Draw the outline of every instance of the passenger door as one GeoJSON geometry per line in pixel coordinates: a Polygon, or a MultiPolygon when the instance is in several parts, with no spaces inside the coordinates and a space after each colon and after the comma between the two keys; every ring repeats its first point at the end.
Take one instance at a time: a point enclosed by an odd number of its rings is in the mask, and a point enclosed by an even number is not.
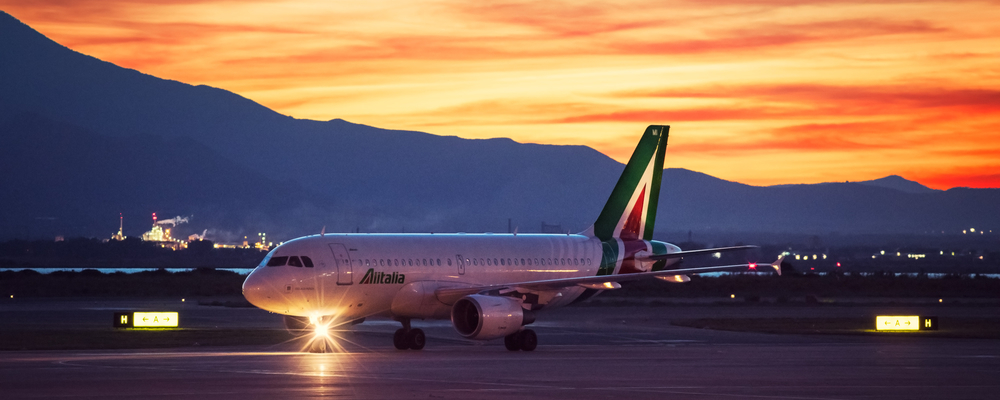
{"type": "Polygon", "coordinates": [[[347,249],[343,244],[331,243],[329,246],[334,256],[334,258],[338,271],[337,285],[349,285],[353,284],[353,270],[351,260],[347,249]]]}
{"type": "Polygon", "coordinates": [[[464,259],[461,254],[457,254],[456,257],[459,275],[464,275],[465,271],[465,263],[464,259]]]}

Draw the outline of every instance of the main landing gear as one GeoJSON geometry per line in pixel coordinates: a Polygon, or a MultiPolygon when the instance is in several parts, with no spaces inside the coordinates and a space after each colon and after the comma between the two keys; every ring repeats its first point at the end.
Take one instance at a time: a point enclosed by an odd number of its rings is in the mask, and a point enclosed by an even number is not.
{"type": "Polygon", "coordinates": [[[518,332],[505,336],[504,341],[506,348],[511,351],[516,351],[520,350],[527,351],[533,351],[537,346],[537,335],[532,329],[525,329],[518,332]]]}
{"type": "Polygon", "coordinates": [[[394,345],[397,349],[402,350],[410,349],[415,350],[419,350],[423,349],[426,343],[426,338],[424,332],[420,329],[411,329],[410,323],[410,319],[402,319],[398,320],[402,323],[403,328],[397,330],[394,335],[393,340],[394,345]]]}

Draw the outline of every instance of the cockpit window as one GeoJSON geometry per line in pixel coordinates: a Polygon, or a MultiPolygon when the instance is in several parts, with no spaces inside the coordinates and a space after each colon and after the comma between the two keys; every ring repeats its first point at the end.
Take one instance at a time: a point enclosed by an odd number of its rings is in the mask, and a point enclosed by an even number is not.
{"type": "Polygon", "coordinates": [[[289,259],[289,266],[296,267],[303,267],[303,265],[301,261],[298,256],[291,256],[289,259]]]}
{"type": "Polygon", "coordinates": [[[304,266],[308,268],[314,268],[314,266],[313,262],[310,258],[306,256],[302,256],[301,258],[303,263],[304,263],[304,266]]]}
{"type": "Polygon", "coordinates": [[[281,256],[283,257],[273,257],[268,261],[267,266],[270,267],[284,266],[287,262],[289,257],[285,256],[281,256]]]}

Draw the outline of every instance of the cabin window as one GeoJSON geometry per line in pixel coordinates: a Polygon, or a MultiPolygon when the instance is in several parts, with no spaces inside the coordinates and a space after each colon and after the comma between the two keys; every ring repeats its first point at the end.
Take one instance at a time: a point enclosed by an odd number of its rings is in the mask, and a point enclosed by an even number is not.
{"type": "Polygon", "coordinates": [[[499,265],[498,262],[498,261],[495,257],[493,260],[494,265],[499,265]]]}
{"type": "Polygon", "coordinates": [[[486,259],[486,264],[491,266],[492,265],[492,261],[490,259],[486,259]]]}
{"type": "Polygon", "coordinates": [[[379,264],[380,266],[384,266],[384,259],[379,259],[379,264]]]}
{"type": "Polygon", "coordinates": [[[510,265],[511,265],[511,259],[508,258],[507,260],[507,264],[510,265]]]}
{"type": "Polygon", "coordinates": [[[525,259],[521,259],[520,261],[521,265],[525,265],[525,259]]]}
{"type": "Polygon", "coordinates": [[[450,266],[452,265],[452,262],[450,258],[445,259],[447,260],[447,265],[450,266]]]}
{"type": "MultiPolygon", "coordinates": [[[[398,260],[393,260],[395,261],[394,264],[395,266],[399,266],[399,264],[398,260]]],[[[405,262],[404,263],[405,265],[405,262]]]]}
{"type": "Polygon", "coordinates": [[[305,267],[310,268],[314,268],[314,266],[313,262],[310,258],[306,256],[302,256],[301,259],[305,267]]]}
{"type": "Polygon", "coordinates": [[[514,259],[513,260],[515,266],[519,265],[518,262],[518,261],[516,258],[514,259]]]}
{"type": "Polygon", "coordinates": [[[486,265],[485,261],[483,260],[485,259],[480,258],[479,260],[479,264],[482,265],[486,265]]]}
{"type": "Polygon", "coordinates": [[[478,265],[477,260],[475,259],[471,260],[474,262],[471,264],[475,265],[478,265]]]}
{"type": "Polygon", "coordinates": [[[500,265],[505,265],[505,263],[504,259],[501,258],[500,261],[500,265]]]}
{"type": "Polygon", "coordinates": [[[285,256],[281,257],[273,257],[268,261],[267,266],[270,267],[284,266],[286,264],[289,257],[285,256]]]}
{"type": "Polygon", "coordinates": [[[441,263],[441,259],[437,259],[437,263],[436,261],[437,266],[441,266],[442,265],[441,263]]]}
{"type": "Polygon", "coordinates": [[[421,262],[422,260],[422,265],[425,266],[427,266],[427,259],[422,259],[421,262]]]}

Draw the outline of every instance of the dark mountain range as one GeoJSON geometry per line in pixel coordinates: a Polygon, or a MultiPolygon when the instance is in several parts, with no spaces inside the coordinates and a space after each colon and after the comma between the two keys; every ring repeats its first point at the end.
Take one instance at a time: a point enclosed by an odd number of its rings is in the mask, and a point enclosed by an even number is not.
{"type": "Polygon", "coordinates": [[[939,191],[927,187],[917,182],[911,181],[896,175],[892,175],[886,177],[868,181],[862,181],[857,183],[873,186],[888,188],[910,193],[933,193],[939,191]]]}
{"type": "MultiPolygon", "coordinates": [[[[279,239],[316,232],[325,225],[328,231],[506,231],[508,217],[523,231],[534,232],[542,221],[582,231],[596,216],[624,166],[588,147],[523,144],[507,139],[470,140],[418,132],[386,130],[339,120],[325,121],[300,120],[277,113],[241,96],[219,89],[165,80],[127,69],[66,49],[6,14],[0,13],[0,149],[2,176],[0,237],[71,235],[106,236],[116,229],[117,212],[126,213],[126,233],[135,235],[148,228],[149,212],[168,216],[193,214],[190,231],[213,228],[232,237],[264,231],[279,239]]],[[[959,229],[970,226],[1000,226],[1000,190],[953,189],[939,192],[895,176],[867,182],[756,188],[685,170],[667,169],[664,174],[657,229],[807,232],[916,232],[959,229]]],[[[674,127],[674,134],[683,134],[683,127],[674,127]]]]}

